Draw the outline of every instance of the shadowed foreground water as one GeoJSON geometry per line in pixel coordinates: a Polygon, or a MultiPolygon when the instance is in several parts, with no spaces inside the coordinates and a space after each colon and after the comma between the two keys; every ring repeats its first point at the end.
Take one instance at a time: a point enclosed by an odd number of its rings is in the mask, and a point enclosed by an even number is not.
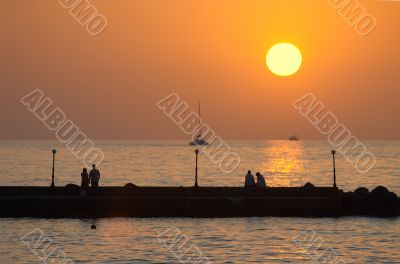
{"type": "Polygon", "coordinates": [[[35,228],[41,228],[47,237],[51,238],[54,245],[63,249],[67,257],[77,263],[179,263],[178,259],[158,240],[158,234],[173,226],[177,227],[181,233],[188,237],[187,245],[197,246],[202,253],[206,257],[213,263],[313,263],[312,258],[329,249],[335,251],[345,263],[400,263],[399,239],[400,224],[399,220],[356,218],[328,219],[273,218],[240,218],[236,219],[113,219],[93,220],[61,219],[53,220],[11,219],[1,220],[0,236],[0,249],[1,263],[42,263],[20,240],[21,237],[35,228]],[[303,249],[292,240],[310,227],[322,242],[318,246],[314,245],[309,251],[303,249]],[[89,229],[93,222],[97,226],[96,230],[89,229]]]}
{"type": "MultiPolygon", "coordinates": [[[[400,263],[399,246],[400,218],[389,219],[369,218],[325,218],[321,219],[305,218],[265,218],[209,219],[130,219],[126,218],[87,220],[71,219],[0,219],[0,263],[44,263],[19,239],[36,228],[43,230],[45,237],[52,238],[52,246],[60,248],[73,263],[193,263],[181,261],[159,241],[158,234],[173,226],[189,239],[188,245],[196,247],[213,263],[316,263],[324,263],[317,257],[325,252],[335,252],[344,263],[400,263]],[[307,230],[315,232],[315,244],[302,247],[292,240],[307,230]],[[91,224],[98,226],[95,230],[90,229],[91,224]]],[[[237,170],[229,174],[222,173],[217,165],[208,160],[204,155],[200,156],[200,184],[210,186],[241,186],[246,169],[258,170],[264,174],[269,185],[276,186],[297,186],[309,181],[321,186],[332,185],[330,145],[322,141],[302,141],[298,142],[278,141],[234,141],[228,142],[241,158],[241,165],[237,170]]],[[[102,174],[101,184],[120,186],[129,181],[139,185],[174,186],[189,186],[193,184],[194,148],[188,147],[185,141],[146,142],[128,141],[101,141],[96,144],[105,152],[106,160],[100,167],[102,174]]],[[[50,185],[51,166],[51,147],[57,147],[56,185],[64,185],[71,182],[79,184],[82,165],[69,151],[55,141],[0,141],[0,185],[26,185],[45,186],[50,185]]],[[[338,154],[338,184],[342,189],[351,190],[360,186],[372,187],[381,184],[400,194],[400,186],[398,162],[400,151],[400,141],[366,141],[367,148],[377,157],[377,164],[373,170],[365,174],[359,174],[352,165],[338,154]]],[[[48,259],[46,263],[60,263],[60,259],[48,259]]]]}

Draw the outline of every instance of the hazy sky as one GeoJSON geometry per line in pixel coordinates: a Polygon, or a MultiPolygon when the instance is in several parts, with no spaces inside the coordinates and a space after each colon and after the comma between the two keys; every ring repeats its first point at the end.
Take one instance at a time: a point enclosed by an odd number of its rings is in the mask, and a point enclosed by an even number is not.
{"type": "Polygon", "coordinates": [[[1,60],[0,139],[53,139],[54,135],[19,101],[21,97],[36,89],[40,89],[83,131],[92,139],[181,139],[188,138],[157,107],[155,102],[175,92],[195,110],[198,99],[202,101],[202,118],[224,139],[283,139],[295,132],[305,139],[324,138],[292,105],[293,101],[310,92],[331,111],[360,139],[398,139],[400,134],[400,36],[400,2],[359,1],[377,21],[376,29],[369,36],[362,36],[325,0],[270,0],[248,1],[194,0],[89,0],[108,21],[106,29],[99,36],[92,36],[55,0],[0,0],[1,41],[0,48],[1,60]],[[292,42],[303,52],[303,66],[297,74],[285,78],[274,76],[265,66],[265,56],[269,47],[281,41],[292,42]]]}

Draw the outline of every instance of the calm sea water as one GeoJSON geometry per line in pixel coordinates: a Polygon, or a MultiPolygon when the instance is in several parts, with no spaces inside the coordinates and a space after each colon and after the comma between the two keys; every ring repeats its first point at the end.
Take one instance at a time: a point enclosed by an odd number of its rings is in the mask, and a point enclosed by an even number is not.
{"type": "MultiPolygon", "coordinates": [[[[400,219],[356,218],[329,218],[325,219],[264,217],[260,218],[211,219],[129,219],[125,218],[109,219],[0,219],[0,263],[44,263],[41,259],[33,253],[21,241],[21,237],[39,227],[52,241],[52,248],[59,247],[73,263],[194,263],[182,261],[159,241],[158,235],[172,226],[189,240],[185,245],[197,249],[213,263],[314,263],[323,252],[334,252],[346,263],[400,263],[400,219]],[[292,240],[307,230],[313,233],[320,243],[307,249],[297,244],[292,240]],[[97,230],[89,229],[92,224],[96,224],[97,230]]],[[[329,143],[322,141],[232,141],[228,143],[241,159],[241,163],[235,172],[226,174],[204,154],[200,154],[199,184],[203,186],[242,186],[245,172],[249,169],[263,173],[269,186],[299,186],[309,181],[319,186],[332,186],[332,164],[329,143]]],[[[101,185],[121,186],[129,182],[142,186],[192,186],[194,178],[194,148],[188,146],[186,141],[100,141],[95,144],[104,151],[105,160],[99,168],[102,174],[101,185]]],[[[0,141],[0,185],[49,186],[51,178],[51,148],[57,148],[56,173],[56,186],[71,183],[79,184],[82,165],[67,149],[55,141],[0,141]]],[[[382,184],[400,195],[400,174],[398,159],[400,155],[400,141],[364,141],[368,148],[377,158],[377,164],[369,173],[361,174],[341,156],[337,156],[338,186],[347,191],[363,185],[369,189],[382,184]]],[[[59,263],[60,259],[52,258],[47,263],[59,263]]]]}

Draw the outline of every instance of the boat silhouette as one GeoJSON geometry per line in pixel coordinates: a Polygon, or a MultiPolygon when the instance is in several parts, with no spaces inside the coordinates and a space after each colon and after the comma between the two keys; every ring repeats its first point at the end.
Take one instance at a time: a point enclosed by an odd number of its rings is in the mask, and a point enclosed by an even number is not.
{"type": "Polygon", "coordinates": [[[195,139],[188,144],[191,146],[202,146],[210,144],[205,140],[202,137],[202,124],[200,108],[200,100],[198,103],[198,110],[199,122],[199,126],[198,124],[199,129],[198,133],[196,135],[195,139]]]}

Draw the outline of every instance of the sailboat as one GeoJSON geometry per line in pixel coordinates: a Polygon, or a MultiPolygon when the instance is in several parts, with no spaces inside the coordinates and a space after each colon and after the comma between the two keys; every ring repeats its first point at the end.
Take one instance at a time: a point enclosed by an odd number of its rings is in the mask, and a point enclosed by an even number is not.
{"type": "MultiPolygon", "coordinates": [[[[201,127],[197,134],[195,139],[188,144],[192,146],[197,146],[208,145],[209,143],[202,138],[202,127],[201,127]]],[[[201,126],[201,119],[200,106],[200,102],[198,102],[198,110],[199,122],[199,126],[201,126]]]]}

